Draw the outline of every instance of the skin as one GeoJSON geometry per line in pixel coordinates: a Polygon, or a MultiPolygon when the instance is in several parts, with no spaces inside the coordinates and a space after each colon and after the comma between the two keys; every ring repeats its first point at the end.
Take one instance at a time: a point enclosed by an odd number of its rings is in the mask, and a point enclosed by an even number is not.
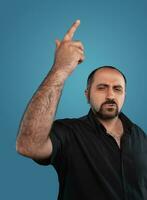
{"type": "MultiPolygon", "coordinates": [[[[83,44],[79,41],[73,41],[73,37],[75,32],[80,24],[80,20],[77,20],[66,33],[62,41],[56,39],[56,47],[55,54],[54,63],[51,69],[30,101],[28,105],[21,121],[16,143],[16,149],[19,153],[23,155],[34,159],[41,160],[49,158],[52,152],[52,144],[50,138],[50,132],[55,116],[56,111],[64,85],[65,81],[77,66],[79,63],[83,62],[84,58],[84,49],[83,44]]],[[[120,110],[123,103],[123,94],[117,94],[112,88],[119,80],[123,86],[123,82],[119,76],[118,80],[116,77],[108,77],[108,73],[103,74],[103,73],[99,71],[95,75],[94,81],[91,87],[90,91],[85,92],[86,96],[89,97],[89,101],[93,110],[98,111],[101,105],[108,97],[115,99],[119,109],[120,110]],[[98,80],[102,82],[107,80],[108,88],[104,92],[96,90],[96,85],[98,80]],[[110,82],[109,78],[112,80],[110,82]],[[99,79],[97,79],[99,75],[99,79]]],[[[117,116],[113,119],[109,120],[104,120],[100,119],[103,124],[109,129],[114,130],[118,133],[122,129],[117,116]]],[[[104,108],[104,112],[108,115],[114,112],[112,106],[109,106],[112,108],[104,108]]]]}
{"type": "Polygon", "coordinates": [[[23,116],[20,126],[18,135],[16,143],[16,150],[21,154],[28,157],[41,160],[47,158],[51,155],[52,151],[52,144],[49,136],[50,132],[54,119],[57,107],[62,91],[65,81],[77,66],[79,63],[83,62],[84,58],[84,49],[83,44],[79,41],[73,41],[73,37],[75,32],[80,24],[80,20],[77,20],[66,33],[62,41],[56,40],[56,47],[55,54],[54,63],[51,69],[30,101],[23,116]]]}
{"type": "Polygon", "coordinates": [[[116,140],[119,146],[120,146],[120,139],[123,133],[123,128],[122,123],[118,116],[121,110],[124,103],[126,93],[125,90],[125,82],[123,76],[116,70],[108,68],[104,68],[106,69],[101,69],[97,71],[94,75],[93,81],[90,88],[85,91],[85,94],[90,105],[98,120],[103,124],[106,129],[108,133],[113,133],[113,136],[116,140]]]}

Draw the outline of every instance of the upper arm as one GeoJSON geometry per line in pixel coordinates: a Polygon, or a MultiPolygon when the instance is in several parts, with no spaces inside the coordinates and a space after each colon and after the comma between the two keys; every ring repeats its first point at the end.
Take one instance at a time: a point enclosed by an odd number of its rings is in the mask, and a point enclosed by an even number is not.
{"type": "Polygon", "coordinates": [[[44,146],[41,151],[41,156],[34,159],[37,163],[45,165],[52,164],[55,166],[58,162],[59,163],[63,161],[63,158],[68,150],[69,138],[70,129],[61,121],[55,121],[53,125],[51,131],[49,135],[49,138],[47,142],[44,146]]]}
{"type": "Polygon", "coordinates": [[[43,144],[39,145],[33,144],[35,145],[30,145],[28,142],[26,145],[22,137],[19,143],[17,140],[16,144],[16,151],[20,154],[24,156],[28,157],[35,160],[44,160],[49,159],[52,153],[53,147],[52,142],[50,138],[49,136],[48,139],[43,144]]]}
{"type": "Polygon", "coordinates": [[[53,149],[53,145],[51,140],[50,137],[49,137],[47,141],[42,148],[41,147],[38,153],[39,154],[35,154],[37,155],[32,158],[32,159],[39,164],[46,165],[50,164],[51,160],[51,157],[53,149]]]}

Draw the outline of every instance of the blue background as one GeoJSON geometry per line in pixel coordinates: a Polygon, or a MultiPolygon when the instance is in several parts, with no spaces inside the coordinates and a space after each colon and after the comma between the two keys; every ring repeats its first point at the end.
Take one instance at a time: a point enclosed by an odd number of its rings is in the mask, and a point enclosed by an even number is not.
{"type": "Polygon", "coordinates": [[[77,117],[87,113],[89,109],[84,95],[84,91],[88,74],[95,68],[102,65],[114,65],[124,72],[128,79],[127,96],[123,111],[135,122],[147,132],[147,125],[146,121],[147,117],[147,86],[146,81],[147,67],[147,0],[141,0],[73,0],[75,1],[67,0],[12,0],[0,0],[0,85],[1,89],[0,98],[0,191],[0,199],[5,200],[13,199],[18,200],[41,200],[56,200],[58,191],[58,181],[56,173],[51,166],[44,167],[36,164],[30,159],[18,155],[15,150],[15,141],[21,117],[29,100],[48,72],[53,62],[56,38],[62,39],[66,31],[76,19],[81,19],[81,24],[76,33],[74,39],[81,40],[85,47],[85,60],[74,72],[67,80],[64,89],[57,113],[57,118],[73,117],[77,117]]]}

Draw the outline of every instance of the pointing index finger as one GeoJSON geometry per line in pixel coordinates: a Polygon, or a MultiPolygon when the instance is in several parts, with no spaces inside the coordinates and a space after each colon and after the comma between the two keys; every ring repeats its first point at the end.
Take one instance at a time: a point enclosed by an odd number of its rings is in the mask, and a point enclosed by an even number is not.
{"type": "Polygon", "coordinates": [[[72,40],[74,34],[80,24],[80,20],[76,20],[78,21],[74,22],[70,29],[68,30],[63,39],[64,40],[72,40]]]}

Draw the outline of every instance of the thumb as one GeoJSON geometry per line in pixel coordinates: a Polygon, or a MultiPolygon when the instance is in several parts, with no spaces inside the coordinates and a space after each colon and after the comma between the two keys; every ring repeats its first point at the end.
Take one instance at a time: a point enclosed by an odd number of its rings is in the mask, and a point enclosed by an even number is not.
{"type": "Polygon", "coordinates": [[[61,42],[57,39],[55,41],[56,45],[56,49],[57,48],[59,47],[61,42]]]}

